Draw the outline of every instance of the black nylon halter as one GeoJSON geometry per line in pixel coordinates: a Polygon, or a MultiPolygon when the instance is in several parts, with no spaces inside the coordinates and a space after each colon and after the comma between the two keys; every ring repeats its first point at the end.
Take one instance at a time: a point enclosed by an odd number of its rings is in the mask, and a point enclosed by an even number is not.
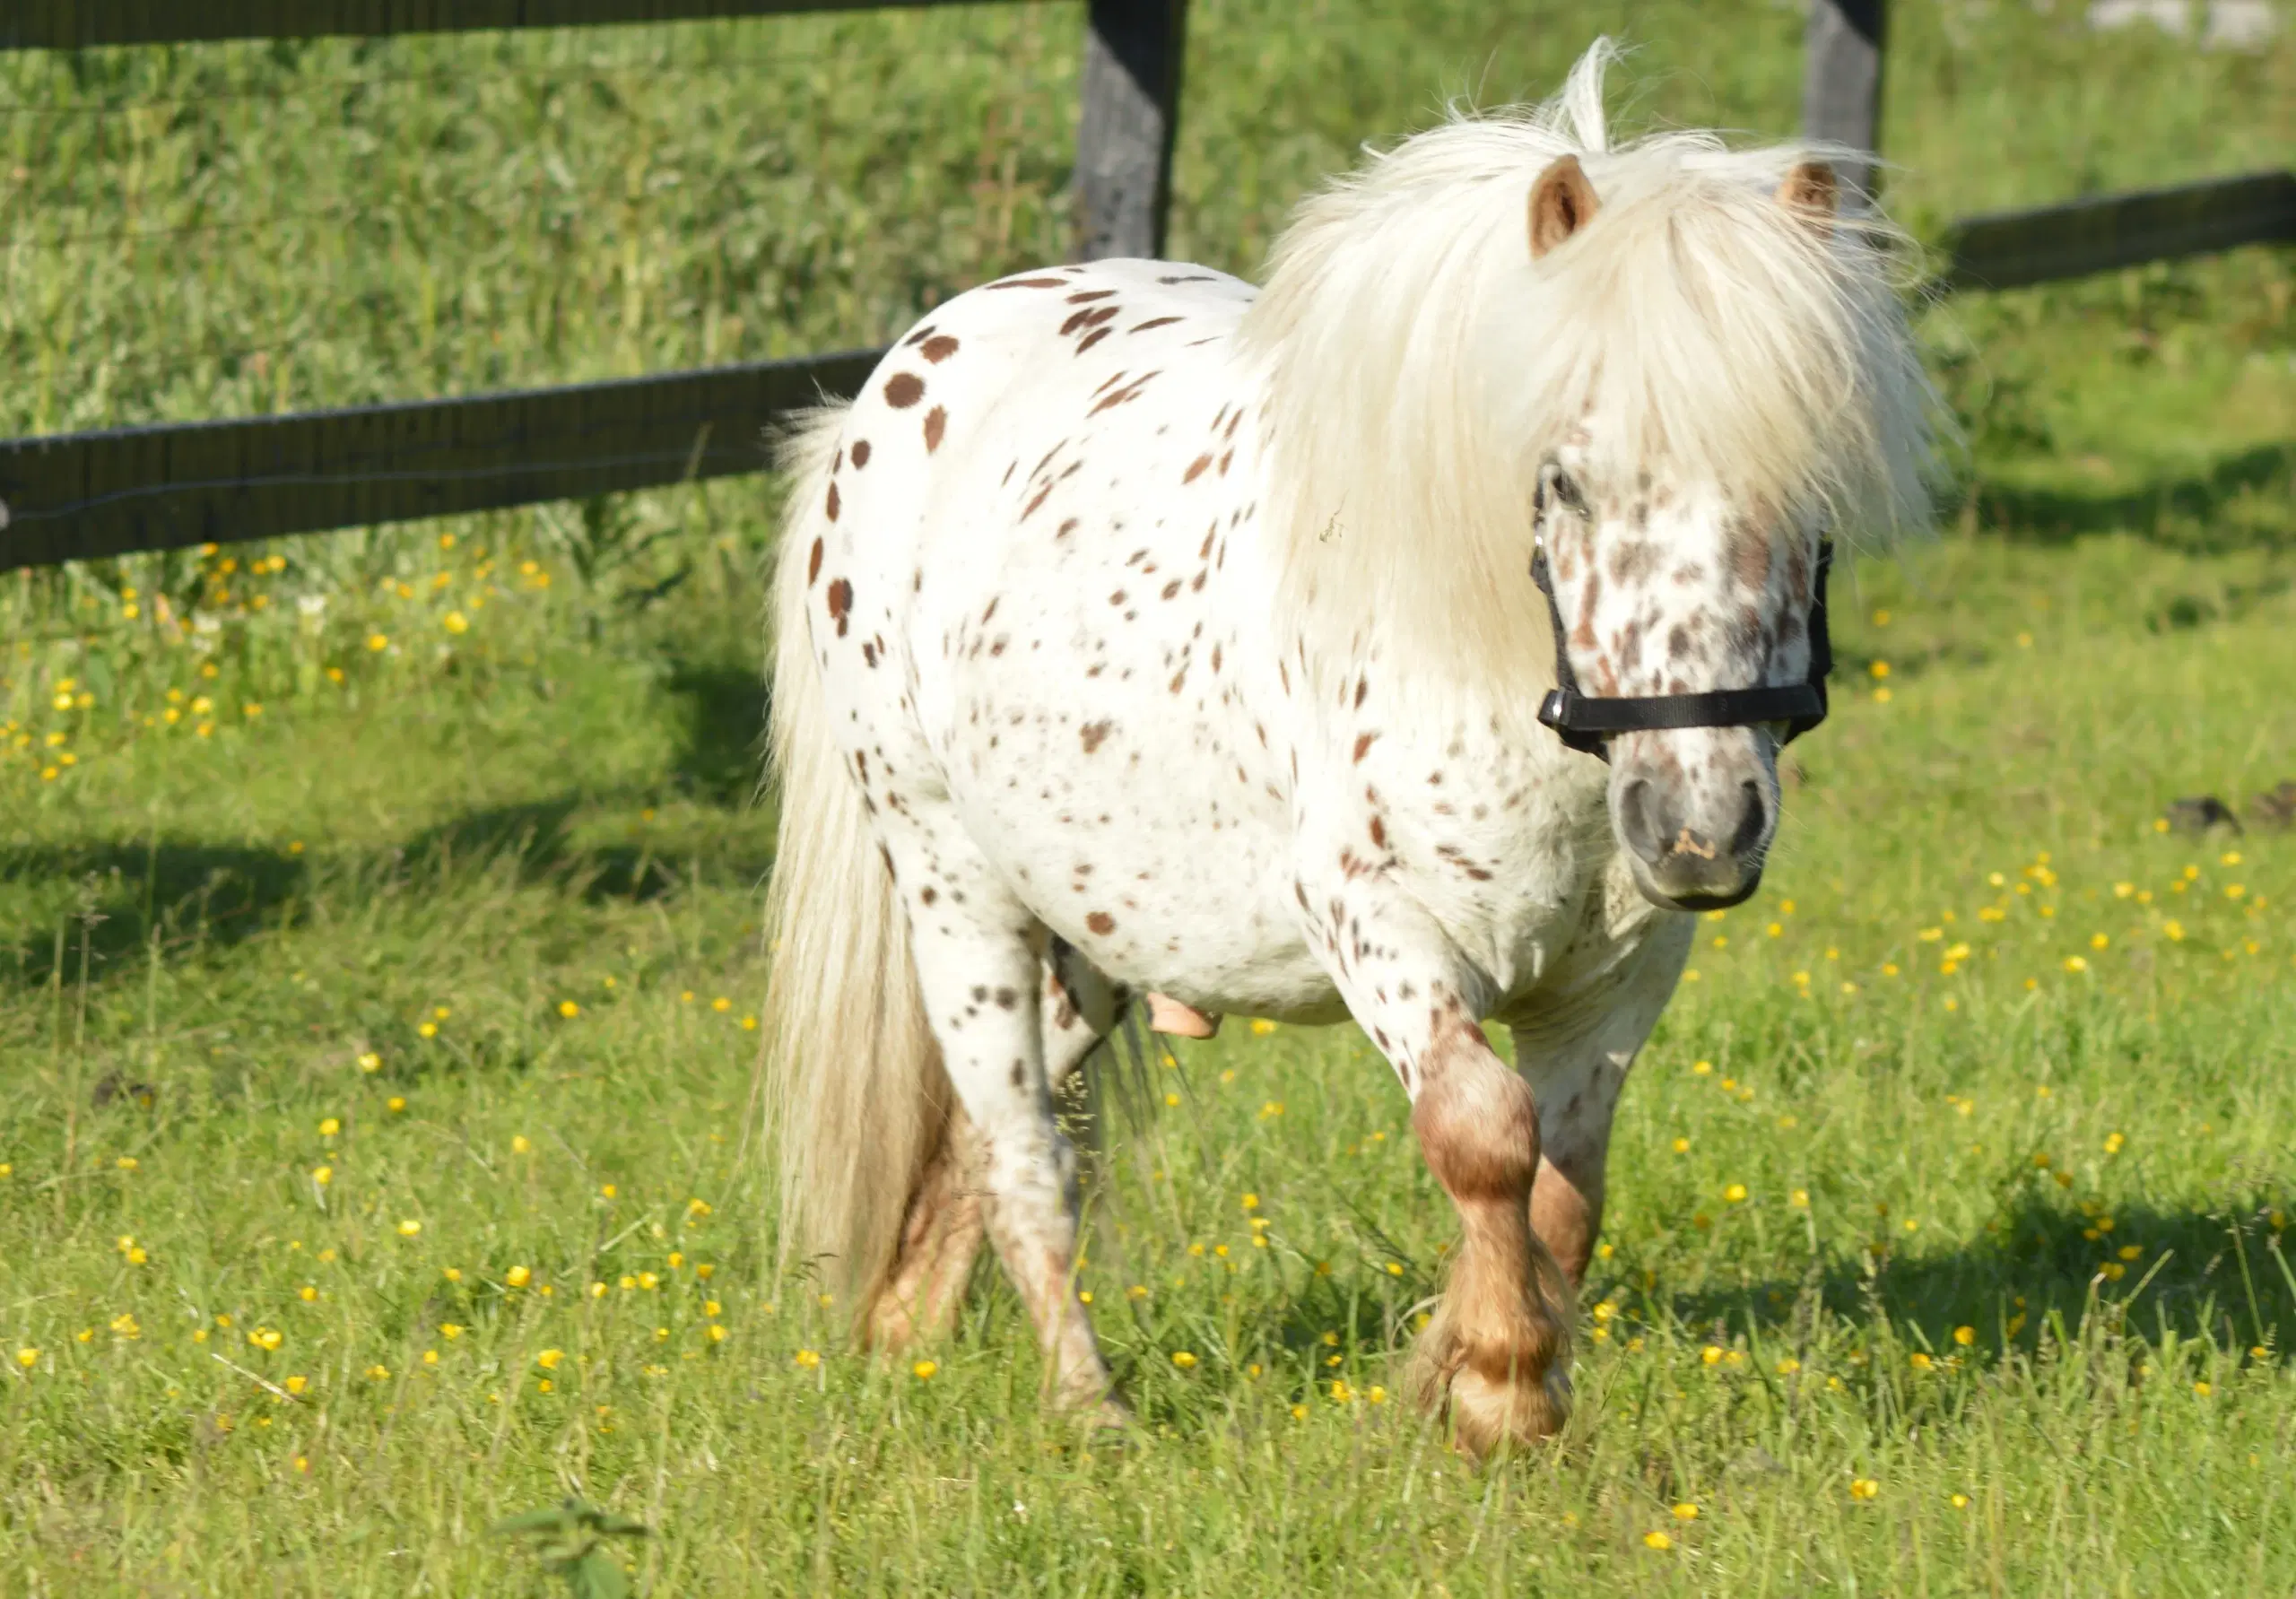
{"type": "Polygon", "coordinates": [[[1829,711],[1826,681],[1832,665],[1827,613],[1827,589],[1833,551],[1831,539],[1822,540],[1808,623],[1810,662],[1806,682],[1796,685],[1726,690],[1700,693],[1636,697],[1589,697],[1579,692],[1568,654],[1565,625],[1556,599],[1543,535],[1535,546],[1530,575],[1547,601],[1553,632],[1557,688],[1544,697],[1537,720],[1552,729],[1568,747],[1608,760],[1606,739],[1619,734],[1636,731],[1747,726],[1782,721],[1788,726],[1781,744],[1822,724],[1829,711]]]}

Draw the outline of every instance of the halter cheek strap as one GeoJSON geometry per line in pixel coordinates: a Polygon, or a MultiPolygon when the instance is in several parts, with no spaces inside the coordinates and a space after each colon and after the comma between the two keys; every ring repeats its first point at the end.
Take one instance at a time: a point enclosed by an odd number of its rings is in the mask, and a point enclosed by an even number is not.
{"type": "Polygon", "coordinates": [[[1826,682],[1832,664],[1827,613],[1827,593],[1833,551],[1831,540],[1822,540],[1808,623],[1810,661],[1806,682],[1787,686],[1735,689],[1700,693],[1633,697],[1587,696],[1579,691],[1568,654],[1565,627],[1556,597],[1543,536],[1536,543],[1529,571],[1549,606],[1554,640],[1557,688],[1545,696],[1538,713],[1538,721],[1552,729],[1568,747],[1608,760],[1606,741],[1616,734],[1637,731],[1747,726],[1775,722],[1787,723],[1786,743],[1824,721],[1828,710],[1826,682]]]}

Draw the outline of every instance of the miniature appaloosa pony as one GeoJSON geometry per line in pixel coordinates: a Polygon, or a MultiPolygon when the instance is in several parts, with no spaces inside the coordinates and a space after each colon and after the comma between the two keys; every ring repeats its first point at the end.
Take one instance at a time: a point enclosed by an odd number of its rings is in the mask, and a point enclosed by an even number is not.
{"type": "Polygon", "coordinates": [[[1550,1433],[1568,1409],[1570,1299],[1599,1229],[1608,1128],[1625,1073],[1678,980],[1698,911],[1752,892],[1779,816],[1778,749],[1822,715],[1828,534],[1884,538],[1923,519],[1932,403],[1891,283],[1892,234],[1872,218],[1837,216],[1827,151],[1726,148],[1711,135],[1670,134],[1613,148],[1604,132],[1600,43],[1547,107],[1436,126],[1309,199],[1275,250],[1265,291],[1215,271],[1139,259],[1049,267],[995,282],[944,304],[888,353],[858,397],[800,430],[778,569],[772,737],[781,799],[770,1009],[788,1238],[840,1283],[865,1339],[889,1347],[948,1325],[985,1230],[1030,1309],[1060,1400],[1113,1409],[1109,1374],[1075,1290],[1076,1165],[1051,1096],[1134,995],[1156,991],[1188,1011],[1360,1024],[1400,1077],[1425,1160],[1459,1211],[1465,1241],[1421,1350],[1424,1392],[1471,1451],[1550,1433]],[[1512,1071],[1485,1041],[1486,1018],[1514,1028],[1512,1071]]]}

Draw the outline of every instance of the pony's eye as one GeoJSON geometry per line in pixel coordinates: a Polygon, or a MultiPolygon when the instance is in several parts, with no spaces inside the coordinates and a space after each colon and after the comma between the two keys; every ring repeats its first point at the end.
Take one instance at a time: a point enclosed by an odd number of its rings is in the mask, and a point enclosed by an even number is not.
{"type": "Polygon", "coordinates": [[[1576,480],[1556,462],[1550,460],[1542,466],[1534,509],[1542,516],[1552,507],[1558,504],[1576,515],[1583,517],[1586,513],[1586,503],[1576,480]]]}

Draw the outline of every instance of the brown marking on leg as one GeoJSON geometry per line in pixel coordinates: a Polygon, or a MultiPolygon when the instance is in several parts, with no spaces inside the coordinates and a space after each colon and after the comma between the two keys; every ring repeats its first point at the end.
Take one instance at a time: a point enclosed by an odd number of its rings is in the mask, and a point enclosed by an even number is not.
{"type": "Polygon", "coordinates": [[[1561,1163],[1543,1153],[1532,1195],[1530,1221],[1538,1238],[1552,1256],[1574,1292],[1582,1285],[1600,1230],[1604,1204],[1604,1160],[1599,1154],[1590,1160],[1565,1158],[1561,1163]]]}
{"type": "Polygon", "coordinates": [[[895,1353],[919,1341],[945,1336],[953,1331],[969,1277],[984,1237],[985,1220],[978,1169],[980,1155],[978,1138],[962,1108],[955,1108],[940,1148],[930,1160],[910,1201],[892,1267],[866,1322],[864,1335],[868,1347],[895,1353]]]}
{"type": "Polygon", "coordinates": [[[1425,1160],[1458,1209],[1465,1237],[1445,1296],[1416,1351],[1416,1385],[1423,1403],[1448,1414],[1459,1447],[1480,1458],[1503,1445],[1532,1442],[1560,1429],[1569,1406],[1570,1324],[1560,1301],[1561,1274],[1530,1226],[1530,1203],[1540,1151],[1536,1111],[1531,1091],[1492,1050],[1478,1028],[1457,1012],[1439,1017],[1421,1069],[1423,1079],[1412,1117],[1425,1160]]]}

